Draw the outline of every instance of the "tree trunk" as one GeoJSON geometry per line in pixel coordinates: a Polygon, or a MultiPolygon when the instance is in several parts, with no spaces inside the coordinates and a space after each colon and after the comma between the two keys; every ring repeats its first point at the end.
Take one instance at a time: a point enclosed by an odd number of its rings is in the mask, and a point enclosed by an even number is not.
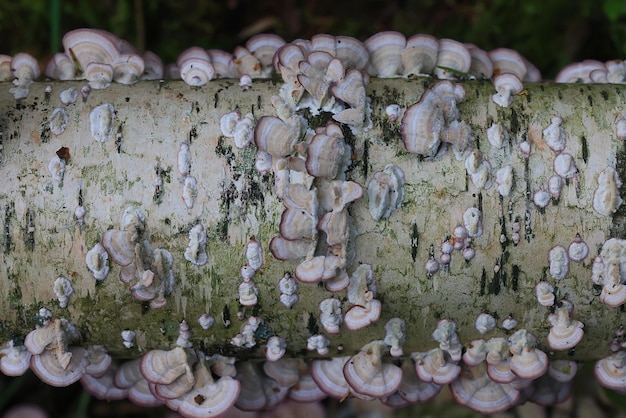
{"type": "MultiPolygon", "coordinates": [[[[1,338],[7,340],[28,333],[35,326],[38,310],[45,307],[79,327],[83,345],[102,344],[115,357],[136,357],[147,349],[171,347],[183,318],[191,325],[193,346],[243,357],[262,357],[262,350],[238,349],[229,343],[244,322],[237,317],[238,311],[263,318],[270,333],[286,338],[290,355],[304,356],[308,337],[322,331],[318,302],[333,295],[320,285],[299,284],[299,301],[289,309],[279,303],[278,281],[286,271],[293,272],[298,261],[277,261],[268,250],[269,241],[277,235],[284,203],[275,195],[273,176],[255,170],[255,144],[239,150],[220,130],[220,116],[237,109],[256,118],[277,113],[270,101],[281,85],[273,81],[257,81],[245,92],[232,80],[216,80],[201,88],[192,88],[181,82],[140,82],[132,86],[113,85],[65,107],[58,94],[69,87],[82,88],[79,82],[34,83],[27,98],[17,104],[9,92],[9,83],[0,84],[0,129],[2,146],[0,206],[3,231],[0,237],[1,338]],[[85,257],[108,229],[121,230],[120,217],[131,204],[145,215],[145,236],[152,248],[164,248],[172,253],[175,283],[164,307],[155,309],[132,298],[129,285],[118,280],[120,266],[109,259],[111,272],[99,283],[86,266],[85,257]],[[259,293],[257,306],[244,308],[239,303],[240,268],[246,264],[246,245],[252,235],[262,244],[265,262],[254,278],[259,293]],[[184,259],[191,229],[200,222],[207,233],[208,263],[198,266],[184,259]],[[197,181],[197,195],[191,208],[186,204],[177,155],[183,143],[190,145],[191,174],[197,181]],[[115,115],[108,138],[99,143],[90,131],[90,113],[105,102],[113,106],[115,115]],[[74,290],[65,309],[60,307],[52,283],[60,276],[68,278],[74,290]],[[47,166],[59,151],[67,163],[62,179],[55,180],[47,166]],[[69,118],[64,132],[54,136],[53,109],[63,107],[69,118]],[[133,348],[125,348],[120,333],[127,328],[138,334],[133,348]],[[204,331],[196,321],[203,312],[216,317],[215,325],[204,331]],[[87,209],[82,224],[73,213],[79,205],[87,209]]],[[[431,160],[406,152],[401,139],[399,121],[390,122],[384,107],[395,102],[404,108],[416,102],[433,80],[419,79],[372,79],[367,89],[371,101],[373,129],[357,134],[342,130],[353,155],[346,177],[364,186],[364,196],[348,206],[357,231],[353,269],[359,262],[372,265],[383,310],[379,320],[365,329],[350,331],[342,325],[340,332],[331,336],[331,353],[353,353],[370,341],[385,337],[384,325],[391,317],[403,318],[408,326],[404,353],[436,347],[430,335],[439,319],[455,320],[462,343],[480,337],[473,324],[478,313],[490,313],[501,321],[510,315],[535,335],[546,352],[550,308],[538,304],[534,286],[542,279],[554,285],[557,299],[566,298],[574,304],[574,318],[584,323],[585,336],[572,355],[577,360],[597,359],[607,354],[606,345],[621,322],[623,309],[604,306],[590,280],[592,261],[609,237],[626,237],[624,204],[613,214],[599,214],[592,204],[600,173],[609,165],[626,181],[626,155],[624,143],[615,137],[615,122],[621,111],[624,89],[611,85],[530,84],[508,109],[493,104],[491,82],[465,81],[466,100],[459,105],[462,119],[470,124],[478,147],[492,166],[492,187],[479,189],[450,150],[431,160]],[[579,174],[565,181],[560,197],[541,210],[532,202],[535,191],[546,189],[556,155],[541,136],[553,116],[561,116],[567,137],[566,152],[573,156],[579,174]],[[374,221],[368,209],[367,186],[373,175],[391,162],[401,168],[405,177],[405,194],[401,207],[385,219],[374,221]],[[481,210],[483,234],[471,240],[476,257],[466,262],[460,251],[453,251],[450,263],[430,276],[425,267],[432,250],[438,260],[442,243],[462,221],[466,209],[473,207],[481,210]],[[582,262],[569,261],[569,271],[563,280],[553,279],[547,254],[554,245],[568,246],[579,233],[591,252],[582,262]],[[510,196],[500,197],[495,182],[495,171],[510,164],[514,179],[510,196]],[[487,128],[499,121],[511,135],[500,150],[487,142],[487,128]],[[532,145],[528,159],[519,149],[524,140],[532,145]],[[516,221],[522,225],[518,244],[511,229],[516,221]]],[[[310,127],[325,126],[331,114],[304,115],[310,127]]],[[[485,336],[507,335],[500,327],[485,336]]],[[[340,291],[344,313],[349,305],[340,291]]]]}

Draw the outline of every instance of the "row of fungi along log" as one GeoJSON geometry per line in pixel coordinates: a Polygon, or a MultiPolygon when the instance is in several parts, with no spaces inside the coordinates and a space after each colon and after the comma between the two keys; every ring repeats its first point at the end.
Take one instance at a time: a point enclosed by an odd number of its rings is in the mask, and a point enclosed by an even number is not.
{"type": "Polygon", "coordinates": [[[59,94],[71,87],[80,89],[80,82],[31,84],[28,97],[18,102],[2,87],[2,170],[6,183],[2,193],[2,312],[6,312],[5,340],[32,330],[41,307],[73,323],[81,334],[80,345],[102,344],[113,356],[136,357],[144,350],[169,347],[177,338],[178,322],[187,319],[195,346],[243,357],[263,355],[260,348],[272,334],[284,338],[289,355],[300,353],[312,335],[324,333],[319,303],[327,297],[337,298],[343,317],[373,298],[381,303],[380,319],[354,332],[345,322],[327,334],[330,355],[355,353],[368,342],[385,338],[384,324],[394,316],[406,320],[405,354],[435,347],[429,336],[441,318],[454,320],[463,345],[482,336],[473,323],[482,312],[496,318],[496,328],[486,329],[484,337],[506,336],[523,327],[536,336],[538,346],[548,352],[550,329],[566,319],[585,325],[583,339],[574,346],[574,359],[593,359],[607,355],[606,345],[621,322],[619,309],[602,304],[601,292],[609,293],[624,251],[621,241],[606,258],[601,249],[610,238],[623,239],[621,198],[625,148],[614,132],[622,95],[616,86],[530,84],[506,109],[491,102],[492,84],[480,81],[450,84],[466,93],[457,102],[458,113],[444,122],[450,133],[463,122],[472,132],[466,147],[438,146],[431,157],[408,148],[403,117],[389,118],[384,108],[395,103],[405,112],[427,91],[440,93],[429,78],[371,79],[366,91],[371,101],[372,129],[357,133],[322,116],[297,119],[300,126],[286,157],[288,165],[259,173],[255,144],[240,148],[222,132],[219,121],[226,113],[250,110],[255,122],[278,113],[272,102],[274,83],[257,81],[245,91],[234,81],[224,79],[196,89],[179,82],[139,82],[131,88],[115,85],[64,105],[59,94]],[[350,289],[331,292],[323,286],[299,282],[296,301],[290,308],[282,304],[279,282],[288,270],[294,276],[303,259],[324,255],[329,263],[339,241],[328,242],[332,204],[338,180],[356,182],[363,192],[345,203],[349,236],[342,268],[349,278],[360,265],[369,265],[378,288],[351,302],[350,289]],[[297,260],[278,261],[269,249],[272,239],[283,235],[285,199],[276,195],[278,171],[288,169],[288,181],[302,181],[318,198],[312,225],[319,242],[298,253],[297,260]],[[316,128],[318,134],[342,139],[339,151],[348,153],[335,180],[306,174],[316,128]],[[252,317],[264,320],[251,350],[231,343],[252,317]],[[91,256],[100,270],[90,269],[85,261],[88,251],[115,238],[124,255],[91,256]],[[264,262],[246,280],[247,250],[251,237],[260,244],[264,262]],[[550,283],[557,308],[540,305],[534,288],[541,280],[550,283]],[[589,254],[577,261],[567,251],[551,256],[556,246],[566,249],[584,240],[589,254]],[[604,259],[605,271],[592,283],[592,272],[596,256],[604,259]],[[74,290],[69,296],[54,280],[65,276],[74,290]],[[550,145],[560,137],[550,131],[551,126],[566,137],[563,150],[550,145]],[[214,317],[214,325],[206,330],[196,321],[201,315],[214,317]],[[137,338],[128,349],[120,333],[133,330],[137,338]],[[557,195],[552,191],[550,180],[556,174],[563,180],[557,195]],[[496,124],[507,134],[503,139],[487,131],[496,124]],[[63,131],[58,130],[58,108],[65,112],[63,131]],[[509,331],[501,322],[512,317],[518,325],[509,331]],[[380,209],[381,192],[391,205],[380,209]],[[257,304],[247,304],[246,294],[255,296],[257,304]],[[61,308],[59,293],[69,300],[61,308]],[[548,202],[543,204],[541,192],[548,192],[548,202]]]}

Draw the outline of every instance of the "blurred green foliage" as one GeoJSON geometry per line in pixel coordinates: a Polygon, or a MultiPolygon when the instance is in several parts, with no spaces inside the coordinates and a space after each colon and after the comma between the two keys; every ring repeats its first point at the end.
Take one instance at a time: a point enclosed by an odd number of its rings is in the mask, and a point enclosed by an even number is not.
{"type": "Polygon", "coordinates": [[[231,51],[253,34],[263,32],[277,33],[287,40],[310,37],[316,33],[348,34],[363,40],[379,30],[397,30],[406,34],[429,33],[439,38],[446,37],[473,43],[486,50],[501,47],[515,48],[540,69],[546,78],[551,78],[567,63],[590,58],[604,60],[623,58],[626,47],[626,1],[622,0],[420,0],[348,0],[344,1],[312,0],[297,2],[290,0],[267,0],[263,1],[241,0],[87,0],[83,1],[53,0],[0,0],[0,53],[13,54],[19,51],[28,51],[44,61],[54,52],[61,49],[60,36],[69,30],[80,27],[95,27],[111,31],[141,48],[155,51],[167,62],[173,61],[181,50],[194,45],[231,51]],[[58,15],[53,12],[56,4],[58,15]]]}

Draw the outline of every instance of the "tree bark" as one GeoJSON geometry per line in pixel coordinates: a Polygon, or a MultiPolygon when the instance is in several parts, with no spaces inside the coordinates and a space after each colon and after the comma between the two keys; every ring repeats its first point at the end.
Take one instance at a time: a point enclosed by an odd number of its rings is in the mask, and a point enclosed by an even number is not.
{"type": "MultiPolygon", "coordinates": [[[[186,318],[192,329],[194,346],[241,357],[262,357],[261,349],[237,349],[229,343],[244,321],[237,319],[237,311],[261,317],[271,332],[286,339],[290,356],[305,356],[307,338],[321,329],[318,302],[332,295],[321,286],[299,284],[299,301],[290,310],[279,303],[278,280],[298,263],[273,259],[267,245],[277,233],[283,205],[274,192],[274,177],[255,170],[255,144],[239,150],[220,132],[220,116],[237,109],[256,118],[277,114],[270,101],[281,85],[274,81],[257,81],[245,92],[232,80],[216,80],[201,88],[192,88],[181,82],[146,82],[91,91],[87,99],[63,106],[58,93],[69,87],[81,88],[82,82],[34,82],[27,98],[17,104],[9,92],[10,83],[0,84],[0,127],[2,146],[0,201],[0,288],[1,338],[6,341],[34,329],[38,309],[45,307],[76,325],[82,334],[81,345],[102,344],[115,357],[136,357],[148,349],[169,348],[177,338],[179,321],[186,318]],[[154,309],[132,299],[128,285],[117,279],[121,267],[112,262],[109,276],[98,284],[85,264],[85,255],[109,228],[119,229],[122,212],[131,204],[145,215],[145,229],[150,245],[172,252],[175,287],[164,308],[154,309]],[[258,291],[258,305],[243,309],[238,302],[239,270],[246,263],[245,247],[252,235],[262,244],[266,263],[254,278],[258,291]],[[189,143],[191,169],[199,187],[192,209],[185,205],[177,158],[181,143],[189,143]],[[115,109],[111,139],[95,142],[90,131],[90,112],[105,102],[115,109]],[[208,262],[201,267],[184,259],[191,228],[200,221],[206,229],[208,262]],[[53,180],[47,165],[61,147],[70,149],[62,181],[53,180]],[[60,308],[52,286],[58,276],[68,277],[73,287],[67,308],[60,308]],[[69,118],[65,131],[57,136],[50,132],[51,113],[57,107],[65,108],[69,118]],[[127,328],[137,332],[136,347],[126,349],[119,334],[127,328]],[[196,320],[204,312],[215,316],[215,326],[202,330],[196,320]],[[74,211],[81,204],[87,209],[83,224],[77,222],[74,211]],[[163,185],[154,186],[158,176],[163,185]]],[[[469,123],[478,146],[495,170],[510,163],[515,179],[510,196],[501,198],[494,186],[479,190],[468,176],[464,164],[449,151],[433,159],[424,159],[403,149],[398,123],[389,120],[384,107],[395,102],[404,108],[416,102],[433,81],[429,79],[372,79],[366,91],[371,100],[373,128],[357,135],[343,129],[354,156],[346,177],[364,186],[364,196],[348,207],[357,230],[355,263],[370,263],[378,280],[382,314],[380,320],[365,329],[331,334],[331,355],[354,352],[370,341],[385,337],[384,324],[392,317],[404,318],[408,327],[404,353],[432,348],[437,344],[429,336],[440,318],[456,320],[462,343],[480,337],[473,324],[478,313],[487,312],[502,320],[510,315],[538,338],[540,348],[547,351],[548,309],[537,302],[534,287],[542,279],[555,285],[557,298],[566,298],[574,304],[574,318],[584,323],[585,337],[570,355],[579,361],[603,357],[616,327],[622,323],[623,309],[604,306],[590,280],[592,261],[608,237],[626,238],[625,204],[609,217],[595,212],[592,203],[600,172],[610,165],[626,181],[626,150],[614,132],[615,120],[624,105],[624,88],[612,85],[529,84],[509,109],[496,106],[489,97],[494,93],[491,82],[465,81],[466,99],[460,105],[461,119],[469,123]],[[547,186],[555,155],[541,136],[555,114],[561,117],[567,137],[566,151],[574,157],[579,178],[566,180],[560,199],[539,210],[532,201],[534,192],[547,186]],[[389,218],[374,222],[368,210],[367,185],[374,173],[390,163],[400,166],[406,177],[404,202],[389,218]],[[441,244],[462,221],[468,207],[480,208],[484,232],[471,243],[477,254],[469,263],[455,250],[448,265],[429,277],[425,268],[432,245],[438,258],[441,244]],[[568,246],[578,232],[591,249],[584,262],[570,262],[567,277],[556,282],[549,274],[548,251],[555,245],[568,246]],[[493,122],[501,122],[511,134],[501,150],[491,146],[485,134],[493,122]],[[521,239],[516,246],[512,239],[512,224],[521,221],[521,239]],[[529,141],[532,151],[528,159],[520,151],[519,143],[529,141]]],[[[331,114],[306,115],[310,129],[325,125],[331,114]]],[[[485,336],[507,335],[500,327],[485,336]]],[[[344,290],[339,296],[347,307],[344,290]]]]}

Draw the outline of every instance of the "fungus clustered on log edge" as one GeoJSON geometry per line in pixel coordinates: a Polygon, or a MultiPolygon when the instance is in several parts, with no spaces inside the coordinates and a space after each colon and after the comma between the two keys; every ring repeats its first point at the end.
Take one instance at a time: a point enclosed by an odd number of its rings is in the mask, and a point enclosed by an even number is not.
{"type": "MultiPolygon", "coordinates": [[[[53,55],[43,73],[50,80],[80,81],[59,92],[60,105],[50,112],[39,139],[43,148],[78,132],[85,137],[72,153],[64,147],[42,162],[45,184],[40,193],[60,193],[75,219],[82,272],[59,271],[48,296],[37,296],[37,318],[23,340],[12,337],[0,351],[0,370],[11,377],[32,369],[43,382],[62,387],[79,380],[96,397],[109,400],[126,397],[145,407],[164,404],[186,417],[226,416],[235,409],[255,411],[274,407],[284,401],[315,402],[326,397],[376,399],[396,407],[429,400],[447,384],[457,402],[481,413],[497,413],[527,400],[542,404],[562,402],[569,394],[577,363],[564,361],[553,351],[572,350],[585,338],[583,309],[564,297],[584,275],[595,309],[610,309],[626,303],[626,238],[583,227],[567,237],[558,234],[547,244],[537,246],[534,263],[543,263],[542,275],[528,277],[513,259],[517,248],[534,245],[543,223],[553,222],[559,208],[580,207],[606,227],[622,206],[622,183],[615,153],[623,149],[626,129],[621,107],[603,123],[610,125],[613,148],[594,155],[592,139],[573,135],[566,105],[559,114],[539,113],[514,122],[517,107],[528,107],[526,84],[542,81],[538,70],[517,52],[503,47],[487,53],[476,46],[420,34],[408,38],[397,32],[381,32],[362,42],[350,37],[321,34],[288,43],[276,35],[257,35],[231,53],[192,47],[182,52],[174,64],[164,65],[154,53],[139,51],[123,39],[99,29],[77,29],[63,36],[64,52],[53,55]],[[155,133],[124,131],[131,123],[116,105],[97,97],[116,83],[128,85],[151,79],[159,89],[168,89],[166,80],[182,79],[194,92],[213,82],[235,80],[236,87],[250,96],[258,83],[281,76],[269,106],[246,111],[237,105],[220,115],[199,115],[200,103],[183,101],[181,137],[167,139],[170,152],[155,159],[149,187],[136,188],[119,183],[105,186],[109,194],[124,193],[122,200],[92,194],[93,172],[75,170],[82,157],[99,152],[113,164],[123,163],[132,141],[157,146],[155,133]],[[472,290],[492,302],[502,289],[530,294],[544,314],[540,325],[550,330],[543,342],[525,328],[524,320],[488,302],[470,318],[439,318],[433,326],[432,342],[418,351],[406,352],[413,324],[402,318],[403,307],[386,307],[394,280],[359,240],[370,240],[376,232],[386,240],[409,241],[407,256],[420,290],[451,291],[449,281],[469,266],[483,266],[472,290]],[[113,270],[144,313],[169,309],[184,317],[176,327],[155,324],[169,340],[169,348],[151,346],[142,325],[118,328],[119,344],[139,359],[113,362],[102,345],[81,346],[88,325],[71,322],[73,304],[83,293],[74,274],[94,278],[93,292],[111,285],[113,270]],[[293,346],[275,318],[262,318],[280,300],[287,316],[317,284],[326,297],[315,300],[304,324],[308,331],[307,349],[319,353],[313,362],[296,358],[305,345],[293,346]],[[426,234],[428,221],[407,213],[415,202],[438,211],[428,197],[415,195],[420,182],[434,195],[452,183],[453,195],[469,194],[440,237],[426,234]],[[164,202],[188,217],[175,225],[187,248],[174,248],[153,221],[164,213],[155,207],[142,207],[144,193],[157,208],[164,202]],[[485,106],[491,106],[488,125],[478,126],[462,110],[472,84],[493,81],[485,106]],[[192,294],[206,301],[200,316],[197,340],[185,318],[189,296],[182,294],[198,270],[212,277],[209,293],[198,286],[192,294]],[[408,102],[401,93],[386,96],[383,104],[369,92],[376,78],[399,78],[422,90],[420,97],[408,102]],[[384,329],[352,352],[343,352],[342,337],[378,325],[379,318],[388,319],[384,329]],[[221,280],[234,282],[237,314],[213,305],[211,292],[219,289],[221,280]],[[213,124],[221,135],[212,146],[223,160],[204,161],[201,125],[213,124]],[[210,337],[220,319],[226,331],[237,321],[242,326],[222,342],[210,337]],[[243,259],[235,268],[242,281],[223,276],[217,264],[243,259]],[[79,105],[89,109],[88,131],[80,131],[74,115],[79,105]],[[243,235],[228,224],[235,217],[254,218],[243,235]],[[213,163],[231,174],[207,178],[202,168],[213,163]],[[106,222],[93,228],[97,205],[108,205],[106,222]],[[225,260],[216,260],[217,242],[236,248],[225,260]],[[401,155],[403,164],[375,158],[376,152],[401,155]],[[283,274],[267,283],[271,263],[283,265],[283,274]],[[247,211],[252,205],[277,216],[247,211]],[[420,173],[422,165],[430,167],[432,179],[420,173]],[[370,136],[385,124],[385,137],[370,136]],[[228,200],[210,194],[220,188],[228,200]],[[212,353],[211,344],[228,348],[212,353]],[[401,216],[415,219],[403,227],[401,216]],[[383,150],[395,141],[393,154],[383,150]],[[445,159],[448,169],[434,168],[445,159]],[[218,221],[211,215],[226,210],[218,221]]],[[[32,98],[30,90],[42,71],[34,58],[23,52],[12,57],[0,56],[0,77],[19,106],[32,98]]],[[[556,83],[626,83],[625,63],[587,61],[566,66],[556,77],[556,83]]],[[[625,393],[623,328],[613,323],[614,336],[594,370],[600,385],[625,393]]],[[[20,209],[4,198],[4,259],[13,249],[13,220],[20,209]]],[[[35,213],[27,209],[24,245],[33,247],[41,239],[35,213]]],[[[2,166],[8,163],[6,121],[2,121],[2,166]]],[[[52,101],[50,86],[44,100],[52,101]]],[[[432,315],[423,304],[422,315],[432,315]]]]}

